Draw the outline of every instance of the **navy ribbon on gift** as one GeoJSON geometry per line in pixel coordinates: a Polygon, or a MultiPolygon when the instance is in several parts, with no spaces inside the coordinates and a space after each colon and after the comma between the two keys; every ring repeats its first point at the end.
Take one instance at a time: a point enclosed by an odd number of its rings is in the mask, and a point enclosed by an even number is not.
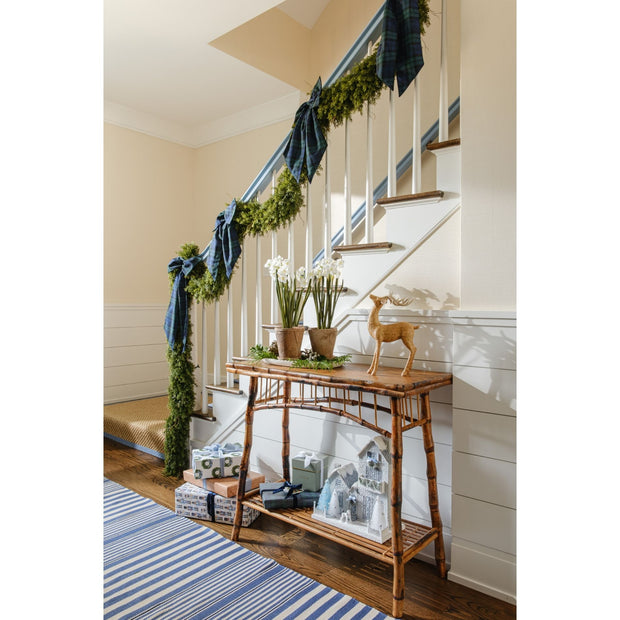
{"type": "Polygon", "coordinates": [[[207,267],[215,281],[221,263],[223,262],[225,266],[227,278],[231,275],[236,262],[241,253],[241,249],[236,228],[233,223],[233,219],[236,209],[237,204],[234,198],[225,210],[218,214],[214,231],[214,235],[209,245],[206,261],[207,267]]]}
{"type": "Polygon", "coordinates": [[[294,495],[294,491],[302,489],[302,484],[293,485],[286,480],[279,488],[267,490],[274,494],[277,493],[282,492],[288,489],[286,496],[286,498],[290,497],[294,495]]]}
{"type": "Polygon", "coordinates": [[[289,138],[284,150],[284,157],[288,167],[298,183],[305,163],[309,182],[311,182],[327,147],[327,142],[321,130],[317,117],[317,110],[322,90],[322,84],[320,76],[313,89],[309,100],[301,105],[296,112],[293,128],[289,134],[289,138]]]}
{"type": "Polygon", "coordinates": [[[209,491],[206,499],[207,505],[207,511],[212,521],[215,521],[215,499],[214,501],[215,493],[211,491],[209,491]]]}
{"type": "Polygon", "coordinates": [[[385,4],[383,26],[381,41],[376,60],[376,68],[378,77],[392,90],[394,89],[394,76],[396,76],[399,90],[399,97],[402,95],[424,65],[421,42],[418,0],[387,0],[385,4]]]}
{"type": "Polygon", "coordinates": [[[177,257],[170,261],[168,268],[168,272],[178,270],[173,285],[170,302],[165,316],[164,329],[171,350],[177,342],[182,341],[183,345],[183,351],[185,351],[187,340],[189,318],[188,313],[188,296],[186,290],[186,278],[193,269],[202,260],[199,256],[195,256],[188,259],[184,259],[177,257]]]}

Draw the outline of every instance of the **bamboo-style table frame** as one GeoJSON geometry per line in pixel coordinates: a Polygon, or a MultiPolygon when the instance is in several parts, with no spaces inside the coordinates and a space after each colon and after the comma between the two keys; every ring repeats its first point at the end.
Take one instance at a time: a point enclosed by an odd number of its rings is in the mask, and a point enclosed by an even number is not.
{"type": "Polygon", "coordinates": [[[250,376],[249,391],[245,419],[245,441],[240,469],[236,508],[231,540],[238,540],[241,527],[243,506],[247,505],[264,513],[393,565],[393,591],[392,616],[402,618],[404,595],[404,564],[431,542],[435,541],[435,560],[441,577],[446,578],[445,552],[437,489],[437,479],[429,391],[452,384],[452,374],[411,369],[408,377],[400,377],[401,369],[381,367],[375,376],[367,375],[367,365],[348,364],[341,368],[328,371],[291,368],[262,361],[243,360],[226,363],[227,372],[250,376]],[[312,508],[285,509],[274,511],[267,510],[257,495],[246,497],[245,488],[253,437],[253,420],[255,411],[266,409],[282,410],[282,467],[284,480],[290,481],[290,465],[289,412],[291,408],[326,412],[348,418],[391,439],[392,474],[391,495],[392,539],[381,544],[311,518],[312,508]],[[423,440],[427,464],[427,477],[431,527],[401,520],[403,432],[418,426],[422,428],[423,440]],[[292,397],[291,383],[299,384],[299,396],[292,397]],[[378,396],[389,397],[389,408],[377,401],[378,396]]]}

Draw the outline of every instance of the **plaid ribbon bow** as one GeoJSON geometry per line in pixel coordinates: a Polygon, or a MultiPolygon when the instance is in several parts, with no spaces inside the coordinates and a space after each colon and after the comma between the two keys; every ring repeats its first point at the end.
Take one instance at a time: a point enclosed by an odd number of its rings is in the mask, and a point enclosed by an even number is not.
{"type": "Polygon", "coordinates": [[[392,90],[394,89],[394,76],[396,75],[400,97],[424,65],[421,43],[418,0],[387,0],[385,4],[383,27],[376,63],[378,77],[392,90]]]}
{"type": "Polygon", "coordinates": [[[236,209],[236,201],[234,198],[225,211],[223,211],[217,216],[213,239],[209,245],[209,251],[206,259],[207,267],[213,278],[216,279],[220,263],[224,262],[227,276],[229,279],[236,262],[241,253],[241,250],[236,229],[232,222],[236,209]]]}
{"type": "Polygon", "coordinates": [[[313,89],[309,100],[301,105],[296,112],[293,128],[289,135],[289,139],[284,151],[284,157],[288,167],[298,183],[305,163],[309,182],[311,182],[328,144],[318,124],[316,109],[318,108],[322,87],[320,76],[313,89]]]}
{"type": "Polygon", "coordinates": [[[193,269],[202,260],[198,255],[185,260],[179,257],[172,259],[168,266],[168,273],[178,269],[173,285],[170,302],[165,317],[164,328],[169,346],[172,349],[177,341],[182,340],[184,352],[187,340],[188,324],[188,301],[186,289],[186,278],[193,269]]]}
{"type": "Polygon", "coordinates": [[[274,494],[285,491],[287,491],[286,497],[289,497],[295,494],[294,493],[302,490],[302,484],[293,485],[286,480],[280,487],[269,491],[274,494]]]}

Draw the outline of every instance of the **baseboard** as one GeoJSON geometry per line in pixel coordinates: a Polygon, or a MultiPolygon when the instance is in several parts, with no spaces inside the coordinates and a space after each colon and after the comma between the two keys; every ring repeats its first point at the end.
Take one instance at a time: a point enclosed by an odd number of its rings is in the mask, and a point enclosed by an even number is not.
{"type": "Polygon", "coordinates": [[[513,595],[498,589],[493,588],[469,578],[463,576],[456,573],[451,569],[448,573],[448,580],[460,584],[498,599],[511,604],[516,605],[516,597],[513,595]]]}

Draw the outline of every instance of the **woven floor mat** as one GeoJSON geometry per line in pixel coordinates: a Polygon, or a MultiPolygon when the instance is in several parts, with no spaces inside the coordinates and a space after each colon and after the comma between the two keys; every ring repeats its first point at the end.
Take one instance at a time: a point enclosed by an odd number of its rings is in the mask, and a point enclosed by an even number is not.
{"type": "Polygon", "coordinates": [[[104,433],[108,435],[159,453],[164,453],[165,422],[168,415],[168,396],[158,397],[121,403],[117,403],[104,406],[104,433]]]}

